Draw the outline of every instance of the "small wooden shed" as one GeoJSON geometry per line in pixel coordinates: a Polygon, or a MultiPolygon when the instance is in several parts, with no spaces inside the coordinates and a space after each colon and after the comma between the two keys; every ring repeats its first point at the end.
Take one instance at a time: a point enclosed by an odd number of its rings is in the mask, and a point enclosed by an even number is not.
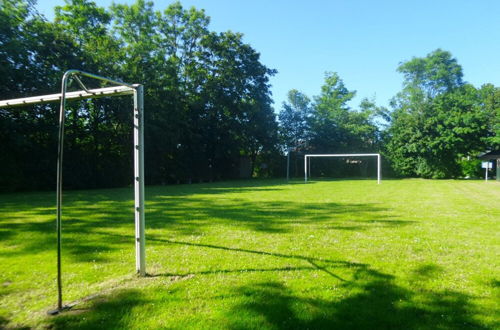
{"type": "Polygon", "coordinates": [[[500,150],[496,150],[492,151],[486,152],[478,156],[479,160],[490,161],[494,161],[494,165],[496,168],[496,180],[500,182],[500,150]]]}

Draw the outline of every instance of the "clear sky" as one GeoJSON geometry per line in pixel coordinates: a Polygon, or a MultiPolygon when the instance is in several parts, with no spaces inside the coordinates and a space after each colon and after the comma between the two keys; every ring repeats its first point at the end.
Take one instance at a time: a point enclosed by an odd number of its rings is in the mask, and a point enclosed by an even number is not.
{"type": "MultiPolygon", "coordinates": [[[[387,106],[389,99],[401,89],[402,76],[395,71],[399,63],[415,57],[421,57],[438,48],[450,51],[463,67],[464,79],[478,87],[487,82],[500,87],[500,0],[422,0],[414,1],[392,0],[301,0],[182,0],[183,6],[204,9],[211,18],[211,30],[240,32],[244,34],[244,40],[260,53],[262,63],[279,71],[271,80],[275,108],[279,111],[289,89],[297,89],[311,97],[319,94],[325,71],[337,71],[349,90],[357,90],[357,97],[351,106],[357,106],[362,97],[375,98],[377,104],[387,106]]],[[[63,4],[63,0],[38,0],[38,10],[52,20],[54,6],[63,4]]],[[[155,0],[155,8],[162,11],[171,1],[155,0]]],[[[112,0],[98,0],[97,4],[108,7],[112,0]]],[[[131,3],[131,0],[114,0],[118,3],[131,3]]]]}

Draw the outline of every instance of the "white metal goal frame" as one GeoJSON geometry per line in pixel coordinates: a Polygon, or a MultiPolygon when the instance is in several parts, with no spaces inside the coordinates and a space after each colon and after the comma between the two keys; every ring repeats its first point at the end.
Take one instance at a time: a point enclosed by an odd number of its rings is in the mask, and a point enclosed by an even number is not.
{"type": "Polygon", "coordinates": [[[62,282],[61,259],[61,240],[62,194],[64,133],[65,111],[66,100],[77,100],[110,96],[133,95],[134,102],[133,111],[133,125],[134,137],[133,142],[134,164],[134,187],[135,201],[134,205],[135,219],[136,271],[142,276],[146,275],[145,245],[144,170],[144,105],[143,86],[138,84],[130,84],[79,70],[68,70],[63,74],[61,86],[61,93],[55,94],[6,100],[0,101],[0,108],[6,108],[60,101],[58,141],[56,205],[57,243],[57,270],[58,304],[57,309],[54,314],[59,312],[66,308],[62,303],[62,282]],[[87,77],[105,82],[116,86],[88,90],[79,77],[87,77]],[[66,92],[71,77],[83,90],[72,92],[66,92]]]}
{"type": "Polygon", "coordinates": [[[308,181],[308,174],[310,174],[310,159],[316,157],[335,157],[339,158],[360,157],[377,157],[377,183],[380,184],[381,182],[381,157],[379,153],[363,153],[361,154],[306,154],[304,157],[304,175],[305,183],[309,182],[308,181]]]}

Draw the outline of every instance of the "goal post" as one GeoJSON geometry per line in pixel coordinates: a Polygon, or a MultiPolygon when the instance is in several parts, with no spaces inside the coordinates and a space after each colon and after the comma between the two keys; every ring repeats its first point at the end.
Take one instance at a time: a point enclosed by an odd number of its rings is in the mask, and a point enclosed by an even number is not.
{"type": "Polygon", "coordinates": [[[136,266],[136,271],[142,276],[146,276],[145,247],[145,218],[144,195],[145,191],[144,184],[144,106],[143,85],[130,84],[79,70],[68,70],[63,74],[61,85],[61,93],[0,101],[0,108],[18,107],[33,104],[40,104],[54,102],[60,102],[58,140],[57,169],[56,203],[57,253],[57,275],[58,297],[58,308],[53,314],[63,310],[62,297],[61,243],[62,229],[62,184],[63,174],[64,128],[66,104],[66,100],[78,100],[111,96],[132,95],[134,100],[133,113],[133,131],[134,175],[133,179],[134,185],[134,195],[136,266]],[[98,80],[116,86],[88,90],[79,77],[85,77],[98,80]],[[83,90],[72,92],[66,91],[71,79],[77,83],[83,90]]]}
{"type": "Polygon", "coordinates": [[[305,183],[309,182],[308,181],[308,173],[310,176],[310,159],[317,157],[334,157],[338,158],[359,157],[377,157],[377,183],[380,184],[381,182],[381,157],[379,153],[367,153],[365,154],[306,154],[304,157],[304,175],[305,183]]]}

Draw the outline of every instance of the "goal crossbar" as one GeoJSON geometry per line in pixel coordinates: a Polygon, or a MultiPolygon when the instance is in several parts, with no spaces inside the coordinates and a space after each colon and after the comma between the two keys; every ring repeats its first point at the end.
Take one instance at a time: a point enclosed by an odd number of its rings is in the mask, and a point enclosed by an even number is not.
{"type": "Polygon", "coordinates": [[[61,242],[62,194],[64,135],[66,100],[77,100],[110,96],[133,95],[134,102],[133,111],[133,131],[134,175],[133,179],[134,187],[135,238],[136,256],[136,271],[142,276],[146,276],[145,247],[145,215],[144,202],[145,198],[144,179],[144,105],[143,86],[138,84],[130,84],[109,78],[78,70],[68,70],[63,74],[61,86],[61,93],[40,96],[21,98],[0,101],[0,108],[17,107],[32,104],[39,104],[60,101],[57,167],[56,207],[57,241],[57,270],[58,304],[57,310],[52,312],[54,314],[63,310],[62,299],[61,242]],[[89,89],[81,82],[80,77],[85,77],[102,81],[116,86],[94,89],[89,89]],[[66,92],[71,78],[83,89],[81,91],[66,92]]]}
{"type": "Polygon", "coordinates": [[[381,157],[379,153],[362,153],[358,154],[308,154],[304,155],[304,167],[305,181],[307,184],[308,178],[308,174],[310,171],[309,166],[310,168],[310,158],[319,157],[338,157],[342,158],[353,157],[377,157],[377,183],[380,184],[381,182],[381,157]]]}

